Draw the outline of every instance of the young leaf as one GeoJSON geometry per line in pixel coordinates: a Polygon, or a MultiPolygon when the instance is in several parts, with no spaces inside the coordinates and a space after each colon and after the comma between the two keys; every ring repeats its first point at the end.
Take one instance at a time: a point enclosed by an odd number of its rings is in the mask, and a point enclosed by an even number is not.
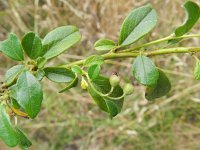
{"type": "Polygon", "coordinates": [[[93,86],[89,85],[88,90],[89,93],[94,100],[101,109],[109,114],[111,118],[115,116],[121,111],[123,104],[124,98],[120,98],[123,94],[123,91],[121,87],[120,86],[116,86],[113,91],[113,92],[108,96],[117,98],[119,97],[119,99],[115,99],[115,100],[112,99],[107,96],[103,97],[96,92],[96,90],[102,93],[105,94],[110,92],[111,88],[110,81],[109,83],[109,78],[101,76],[99,76],[99,77],[91,81],[93,86]],[[94,88],[96,89],[95,91],[94,88]]]}
{"type": "Polygon", "coordinates": [[[97,55],[93,55],[89,57],[85,60],[84,65],[84,66],[88,67],[96,64],[100,65],[104,63],[104,58],[101,56],[97,55]]]}
{"type": "Polygon", "coordinates": [[[105,39],[101,39],[97,41],[96,41],[94,45],[95,50],[100,51],[108,51],[116,47],[115,44],[115,42],[111,40],[105,39]]]}
{"type": "Polygon", "coordinates": [[[27,149],[33,144],[31,142],[23,132],[17,127],[15,127],[15,129],[18,135],[19,139],[19,146],[23,149],[27,149]]]}
{"type": "Polygon", "coordinates": [[[154,85],[147,86],[145,94],[146,99],[149,100],[153,100],[157,98],[159,98],[166,95],[170,90],[171,88],[171,84],[169,80],[163,71],[159,70],[158,69],[159,73],[159,78],[156,84],[154,85]]]}
{"type": "Polygon", "coordinates": [[[12,59],[18,61],[23,61],[24,59],[22,48],[19,40],[15,34],[11,33],[8,38],[8,39],[2,42],[0,42],[0,51],[1,51],[6,55],[12,59]]]}
{"type": "Polygon", "coordinates": [[[43,95],[42,88],[39,82],[30,72],[26,71],[25,70],[19,77],[16,84],[17,88],[16,92],[17,97],[15,97],[17,101],[20,105],[31,118],[35,118],[39,112],[41,108],[41,104],[43,99],[43,95]]]}
{"type": "Polygon", "coordinates": [[[196,80],[200,80],[200,61],[198,60],[197,59],[195,66],[194,72],[194,76],[196,80]]]}
{"type": "Polygon", "coordinates": [[[37,67],[40,69],[44,67],[47,62],[47,59],[43,57],[39,57],[37,60],[37,67]]]}
{"type": "Polygon", "coordinates": [[[24,50],[28,56],[29,58],[34,59],[35,59],[42,55],[43,51],[42,46],[42,42],[38,35],[37,35],[33,32],[29,32],[26,34],[25,35],[22,40],[22,46],[24,50]]]}
{"type": "Polygon", "coordinates": [[[74,72],[74,73],[82,75],[83,74],[82,69],[77,65],[75,65],[71,67],[72,72],[74,72]]]}
{"type": "Polygon", "coordinates": [[[132,68],[132,72],[134,76],[139,82],[140,83],[144,85],[152,85],[156,84],[159,77],[159,73],[156,67],[152,61],[152,60],[145,56],[140,55],[139,57],[138,55],[134,62],[132,68]]]}
{"type": "Polygon", "coordinates": [[[59,55],[64,52],[64,51],[68,49],[75,44],[80,41],[81,37],[81,35],[77,28],[74,26],[63,26],[58,28],[57,28],[47,34],[44,38],[42,44],[43,42],[43,51],[45,52],[44,56],[46,59],[50,59],[59,55]]]}
{"type": "Polygon", "coordinates": [[[8,70],[7,71],[5,75],[5,84],[8,86],[12,84],[14,82],[24,69],[24,65],[17,65],[15,66],[14,66],[8,70]]]}
{"type": "Polygon", "coordinates": [[[74,81],[75,75],[70,69],[63,68],[49,67],[50,68],[46,68],[44,69],[45,73],[45,76],[50,80],[54,82],[61,83],[67,82],[71,82],[73,79],[74,81]]]}
{"type": "Polygon", "coordinates": [[[100,73],[100,68],[101,70],[100,65],[96,64],[91,66],[88,68],[88,74],[89,78],[93,80],[94,79],[98,78],[98,77],[100,73]]]}
{"type": "Polygon", "coordinates": [[[152,7],[150,4],[143,6],[132,11],[125,19],[123,23],[120,31],[119,40],[118,44],[124,46],[129,45],[135,42],[144,36],[152,30],[155,26],[157,22],[157,16],[156,12],[152,7]]]}
{"type": "Polygon", "coordinates": [[[15,131],[12,127],[9,116],[8,116],[4,107],[5,106],[0,105],[0,137],[5,143],[7,145],[10,147],[15,147],[18,143],[19,142],[17,133],[15,131]]]}
{"type": "Polygon", "coordinates": [[[186,11],[187,15],[186,14],[186,19],[183,25],[179,27],[175,30],[175,35],[177,36],[181,36],[187,33],[196,23],[199,19],[200,15],[200,7],[198,6],[199,5],[191,1],[187,1],[184,5],[184,7],[186,11]]]}
{"type": "Polygon", "coordinates": [[[77,86],[78,84],[78,77],[75,77],[74,80],[69,83],[65,88],[58,92],[61,93],[62,93],[72,88],[77,86]]]}

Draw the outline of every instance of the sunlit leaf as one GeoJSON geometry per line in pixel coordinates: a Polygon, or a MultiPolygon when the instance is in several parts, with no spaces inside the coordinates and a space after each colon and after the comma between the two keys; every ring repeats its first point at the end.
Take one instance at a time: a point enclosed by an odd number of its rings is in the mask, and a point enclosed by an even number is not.
{"type": "Polygon", "coordinates": [[[95,50],[100,51],[107,51],[112,49],[116,47],[115,44],[115,42],[111,40],[105,39],[101,39],[97,41],[96,41],[94,45],[95,50]]]}

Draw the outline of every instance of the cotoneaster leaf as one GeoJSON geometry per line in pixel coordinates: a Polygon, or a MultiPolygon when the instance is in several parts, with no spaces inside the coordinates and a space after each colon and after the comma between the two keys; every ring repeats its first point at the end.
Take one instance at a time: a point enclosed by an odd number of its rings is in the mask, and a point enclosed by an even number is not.
{"type": "Polygon", "coordinates": [[[40,111],[43,98],[43,95],[42,88],[39,82],[30,72],[26,71],[19,76],[19,77],[16,84],[16,96],[15,98],[20,105],[31,118],[35,118],[40,111]]]}
{"type": "MultiPolygon", "coordinates": [[[[99,77],[95,79],[91,82],[93,86],[89,85],[88,90],[88,91],[93,99],[99,107],[101,109],[109,114],[111,118],[115,116],[121,111],[123,104],[124,98],[115,99],[115,100],[112,99],[108,97],[103,97],[97,93],[94,89],[95,88],[98,91],[104,94],[108,93],[111,89],[111,84],[110,86],[109,78],[101,76],[99,76],[99,77]],[[94,85],[94,88],[93,87],[94,85]]],[[[123,91],[121,87],[119,85],[115,87],[113,91],[109,96],[112,97],[116,97],[114,98],[121,97],[123,95],[123,91]]]]}
{"type": "Polygon", "coordinates": [[[78,27],[72,26],[61,26],[63,27],[59,27],[48,33],[44,38],[42,42],[43,44],[44,57],[47,59],[50,59],[59,55],[68,49],[72,46],[76,44],[76,43],[80,41],[81,37],[81,35],[77,28],[78,27]]]}
{"type": "Polygon", "coordinates": [[[131,44],[135,42],[144,36],[152,30],[155,26],[157,22],[157,16],[156,12],[152,7],[150,4],[134,9],[125,19],[122,25],[120,32],[118,44],[122,46],[130,45],[131,44]]]}
{"type": "Polygon", "coordinates": [[[12,84],[22,72],[23,71],[25,66],[23,65],[17,65],[10,68],[10,69],[6,71],[5,78],[5,82],[6,86],[8,86],[12,84]]]}
{"type": "Polygon", "coordinates": [[[101,39],[97,41],[96,41],[94,45],[95,50],[100,51],[107,51],[112,49],[116,47],[115,44],[115,42],[111,40],[105,39],[101,39]]]}
{"type": "Polygon", "coordinates": [[[163,71],[159,70],[159,79],[158,79],[156,84],[155,85],[147,86],[145,94],[146,99],[149,100],[153,100],[157,98],[159,98],[166,95],[170,90],[171,88],[171,84],[168,78],[163,71]]]}
{"type": "Polygon", "coordinates": [[[186,18],[184,24],[176,29],[175,31],[175,35],[177,36],[181,36],[185,34],[196,24],[199,19],[200,15],[200,7],[198,6],[199,5],[191,1],[187,1],[184,5],[185,10],[187,15],[186,14],[186,18]]]}
{"type": "Polygon", "coordinates": [[[22,47],[20,42],[17,36],[13,33],[11,33],[8,38],[9,39],[4,40],[6,41],[0,42],[0,51],[1,51],[6,55],[12,59],[18,61],[23,61],[24,59],[22,47]]]}
{"type": "Polygon", "coordinates": [[[150,58],[147,57],[142,55],[139,55],[135,60],[132,67],[132,72],[134,76],[138,81],[140,83],[144,85],[152,85],[156,84],[159,77],[159,73],[158,70],[150,58]]]}
{"type": "Polygon", "coordinates": [[[42,43],[42,42],[38,35],[37,35],[33,32],[30,32],[26,33],[22,40],[22,46],[24,50],[28,56],[28,57],[32,59],[36,59],[37,58],[43,54],[42,43]]]}
{"type": "Polygon", "coordinates": [[[15,147],[18,143],[19,141],[17,133],[16,133],[11,124],[9,116],[8,116],[4,107],[5,106],[0,105],[0,137],[4,142],[4,143],[10,147],[15,147]]]}
{"type": "Polygon", "coordinates": [[[45,76],[50,80],[54,82],[60,83],[71,82],[73,79],[74,81],[75,76],[74,71],[73,73],[70,69],[62,68],[53,67],[49,67],[44,69],[45,72],[45,76]]]}

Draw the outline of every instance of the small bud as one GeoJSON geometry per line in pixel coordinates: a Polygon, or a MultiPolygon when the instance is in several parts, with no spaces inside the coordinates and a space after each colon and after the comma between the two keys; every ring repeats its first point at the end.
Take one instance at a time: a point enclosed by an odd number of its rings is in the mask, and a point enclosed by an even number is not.
{"type": "Polygon", "coordinates": [[[88,85],[88,83],[84,80],[86,79],[82,78],[81,83],[82,90],[83,88],[84,90],[87,89],[88,85]]]}
{"type": "Polygon", "coordinates": [[[134,92],[134,88],[133,85],[128,83],[128,84],[125,85],[123,90],[125,95],[130,95],[134,92]]]}
{"type": "Polygon", "coordinates": [[[116,75],[112,75],[109,80],[112,87],[116,87],[119,83],[120,82],[120,78],[116,75]]]}

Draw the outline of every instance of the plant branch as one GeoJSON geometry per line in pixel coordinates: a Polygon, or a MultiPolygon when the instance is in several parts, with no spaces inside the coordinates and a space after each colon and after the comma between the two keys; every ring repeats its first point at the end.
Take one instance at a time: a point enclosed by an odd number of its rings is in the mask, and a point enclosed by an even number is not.
{"type": "MultiPolygon", "coordinates": [[[[161,55],[175,53],[195,53],[200,52],[200,47],[177,47],[175,48],[169,48],[156,50],[150,51],[146,51],[142,53],[144,55],[149,56],[161,55]]],[[[136,57],[141,54],[141,53],[142,52],[126,52],[122,53],[108,53],[101,56],[106,60],[108,59],[125,58],[132,57],[136,57]]],[[[76,61],[65,65],[59,66],[58,67],[64,68],[68,68],[74,65],[83,65],[83,64],[86,59],[84,59],[82,60],[76,61]]]]}
{"type": "Polygon", "coordinates": [[[175,37],[172,35],[169,36],[164,38],[149,42],[149,43],[142,44],[135,47],[128,49],[122,50],[119,52],[129,52],[137,50],[141,48],[157,44],[167,41],[172,40],[180,39],[193,38],[200,38],[200,35],[198,34],[193,34],[191,35],[184,35],[179,37],[175,37]]]}

